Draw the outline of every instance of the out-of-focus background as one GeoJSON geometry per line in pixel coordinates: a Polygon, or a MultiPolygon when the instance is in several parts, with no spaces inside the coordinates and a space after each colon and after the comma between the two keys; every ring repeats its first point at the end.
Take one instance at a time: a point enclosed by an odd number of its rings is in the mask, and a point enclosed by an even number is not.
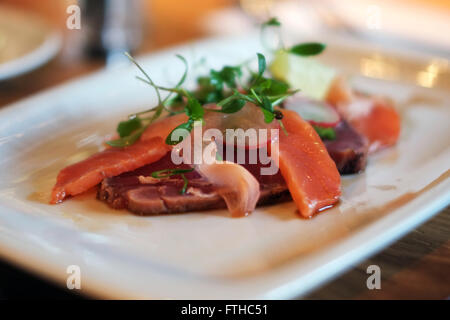
{"type": "MultiPolygon", "coordinates": [[[[307,38],[351,39],[370,43],[375,46],[405,50],[413,54],[418,52],[436,57],[447,69],[450,55],[450,0],[194,0],[6,0],[0,0],[0,108],[30,95],[72,79],[121,62],[123,58],[122,51],[130,51],[137,55],[149,53],[180,43],[211,36],[222,36],[240,34],[254,31],[259,23],[275,15],[282,21],[284,30],[297,33],[307,38]]],[[[334,282],[309,296],[315,298],[444,298],[449,296],[448,285],[439,280],[442,275],[437,268],[431,266],[442,262],[447,263],[450,251],[448,239],[438,232],[449,220],[444,218],[449,213],[448,209],[429,222],[372,259],[364,262],[334,282]],[[367,264],[383,264],[388,271],[387,288],[381,292],[367,294],[363,278],[367,264]],[[422,285],[411,287],[411,279],[422,280],[414,282],[422,285]],[[430,238],[424,238],[426,234],[435,234],[430,238]],[[434,290],[426,290],[427,285],[432,286],[434,290]]],[[[32,297],[43,296],[64,298],[73,296],[17,269],[5,263],[0,263],[0,298],[11,297],[32,297]]],[[[424,87],[433,86],[433,80],[442,64],[430,64],[430,68],[417,75],[417,84],[424,87]]]]}
{"type": "Polygon", "coordinates": [[[271,16],[277,16],[282,22],[285,30],[302,34],[310,38],[318,38],[322,35],[335,38],[346,37],[388,46],[400,47],[446,57],[450,56],[450,2],[446,0],[313,0],[191,0],[187,1],[171,0],[98,0],[94,1],[58,0],[0,0],[0,106],[13,102],[23,97],[67,80],[93,71],[105,66],[105,61],[114,61],[114,51],[121,52],[126,49],[138,54],[148,53],[169,46],[207,36],[241,34],[252,31],[258,23],[271,16]],[[23,63],[16,70],[9,68],[6,75],[2,76],[2,65],[23,55],[35,53],[50,31],[27,16],[27,12],[37,16],[61,35],[62,43],[58,39],[45,48],[47,52],[40,52],[41,56],[28,65],[23,63]],[[76,12],[69,10],[73,4],[79,5],[82,11],[80,29],[69,29],[67,25],[74,22],[70,17],[76,12]],[[38,64],[51,58],[53,52],[56,58],[35,71],[38,64]],[[17,15],[5,10],[10,8],[17,9],[17,15]],[[103,52],[109,60],[99,58],[103,52]],[[15,47],[12,53],[7,47],[15,47]],[[24,71],[35,70],[30,73],[24,71]]]}

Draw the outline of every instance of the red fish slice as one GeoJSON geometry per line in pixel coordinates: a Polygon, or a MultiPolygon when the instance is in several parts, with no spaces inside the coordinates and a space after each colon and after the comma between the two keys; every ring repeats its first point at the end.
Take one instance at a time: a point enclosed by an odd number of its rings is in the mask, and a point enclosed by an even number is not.
{"type": "Polygon", "coordinates": [[[370,144],[369,148],[369,152],[373,152],[396,144],[400,134],[401,128],[401,120],[399,115],[394,108],[392,103],[385,99],[371,96],[366,96],[351,90],[342,79],[338,78],[333,83],[327,95],[326,101],[336,107],[338,111],[357,131],[368,139],[370,144]]]}
{"type": "Polygon", "coordinates": [[[160,119],[159,119],[150,125],[141,136],[141,140],[148,140],[154,137],[161,137],[164,141],[171,132],[179,125],[188,121],[188,117],[185,113],[181,113],[172,116],[160,119]]]}
{"type": "MultiPolygon", "coordinates": [[[[288,133],[287,137],[282,131],[279,136],[279,167],[282,175],[285,180],[295,204],[303,217],[311,217],[313,214],[330,206],[337,202],[341,193],[340,186],[340,176],[338,171],[334,162],[330,157],[323,143],[313,127],[299,116],[296,112],[288,110],[283,110],[283,123],[288,133]]],[[[273,155],[275,161],[277,161],[276,155],[273,155]]]]}
{"type": "Polygon", "coordinates": [[[154,123],[144,132],[139,141],[129,147],[121,148],[109,148],[103,151],[93,155],[87,159],[67,167],[60,171],[57,178],[57,181],[53,189],[50,203],[54,204],[61,202],[68,196],[76,195],[88,190],[101,182],[104,178],[118,175],[122,173],[134,170],[147,164],[153,163],[163,157],[172,148],[165,143],[166,136],[178,125],[187,120],[186,114],[180,114],[175,116],[162,119],[154,123]]]}
{"type": "Polygon", "coordinates": [[[101,152],[97,153],[82,161],[69,166],[60,171],[57,178],[57,181],[52,191],[51,199],[50,203],[55,204],[63,201],[66,197],[76,195],[88,190],[101,182],[104,178],[118,175],[124,172],[131,171],[145,165],[156,161],[163,157],[170,149],[161,137],[154,137],[148,140],[140,140],[131,146],[123,148],[109,148],[101,152]]]}
{"type": "Polygon", "coordinates": [[[353,102],[347,105],[345,112],[349,114],[347,117],[351,125],[360,133],[366,137],[370,141],[369,152],[373,152],[396,144],[400,134],[401,125],[400,116],[390,103],[386,100],[367,97],[357,97],[353,102]],[[365,109],[358,106],[366,104],[368,107],[366,112],[361,112],[359,115],[352,117],[352,110],[357,109],[365,109]]]}

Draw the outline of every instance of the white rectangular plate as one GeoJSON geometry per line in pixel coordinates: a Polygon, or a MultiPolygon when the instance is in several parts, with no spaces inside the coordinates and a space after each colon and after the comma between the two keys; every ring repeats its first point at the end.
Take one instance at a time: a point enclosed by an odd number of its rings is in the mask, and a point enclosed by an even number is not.
{"type": "MultiPolygon", "coordinates": [[[[131,298],[290,298],[301,295],[393,241],[425,220],[449,203],[450,193],[449,169],[450,159],[450,107],[448,61],[375,51],[360,44],[331,45],[322,58],[351,76],[353,85],[368,92],[387,95],[395,100],[402,116],[402,134],[397,146],[371,157],[365,173],[343,178],[343,195],[340,205],[309,220],[299,218],[292,203],[259,208],[248,218],[232,219],[225,210],[139,218],[125,211],[114,211],[96,199],[93,192],[71,199],[60,205],[47,205],[49,192],[60,169],[69,164],[83,159],[100,148],[104,136],[114,132],[117,121],[133,111],[140,111],[156,102],[152,89],[133,79],[138,70],[130,66],[103,71],[58,87],[0,110],[0,255],[64,286],[68,275],[65,271],[69,265],[78,265],[81,269],[82,292],[101,297],[131,298]],[[374,80],[360,75],[366,75],[395,81],[374,80]],[[414,85],[415,81],[434,88],[425,88],[414,85]]],[[[209,40],[172,49],[140,59],[157,83],[174,84],[182,72],[182,64],[173,56],[177,53],[185,55],[190,61],[205,56],[210,68],[240,62],[260,51],[258,36],[209,40]]]]}

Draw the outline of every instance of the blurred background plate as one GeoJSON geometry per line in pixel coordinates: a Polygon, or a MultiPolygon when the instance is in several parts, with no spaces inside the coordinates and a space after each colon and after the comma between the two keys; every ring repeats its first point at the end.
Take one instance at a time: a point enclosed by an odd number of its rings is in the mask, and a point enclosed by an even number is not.
{"type": "Polygon", "coordinates": [[[378,44],[384,47],[405,48],[415,51],[427,52],[436,56],[450,58],[450,38],[446,32],[437,32],[437,30],[450,30],[450,21],[448,12],[448,2],[436,0],[432,1],[409,0],[397,1],[379,0],[375,1],[367,0],[348,0],[344,1],[330,0],[274,1],[240,0],[241,7],[231,7],[218,11],[213,12],[202,20],[202,24],[207,33],[214,35],[237,35],[243,32],[257,29],[257,22],[261,22],[268,16],[268,12],[273,16],[280,18],[285,29],[319,39],[324,36],[344,38],[353,38],[378,44]],[[419,11],[422,17],[426,17],[426,23],[416,24],[419,11]]]}
{"type": "Polygon", "coordinates": [[[16,9],[4,5],[0,5],[0,81],[15,77],[33,70],[46,63],[57,54],[61,47],[62,43],[60,33],[56,31],[49,25],[39,17],[29,12],[16,9]]]}

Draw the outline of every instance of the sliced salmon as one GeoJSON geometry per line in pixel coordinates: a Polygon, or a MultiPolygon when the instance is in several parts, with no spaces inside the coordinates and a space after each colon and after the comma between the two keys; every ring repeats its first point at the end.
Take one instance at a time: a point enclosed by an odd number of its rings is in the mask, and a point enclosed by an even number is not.
{"type": "Polygon", "coordinates": [[[164,141],[170,133],[179,125],[188,121],[188,117],[185,113],[181,113],[165,118],[159,119],[150,125],[142,135],[140,139],[142,140],[146,140],[150,139],[154,137],[161,137],[164,141]]]}
{"type": "Polygon", "coordinates": [[[79,194],[93,187],[99,183],[105,178],[115,176],[138,168],[156,161],[163,157],[172,148],[165,143],[165,139],[174,128],[187,120],[186,114],[179,114],[174,116],[161,119],[152,124],[143,134],[139,140],[131,146],[123,148],[114,148],[110,147],[103,151],[93,155],[85,160],[67,167],[60,171],[58,175],[56,184],[52,192],[51,203],[55,204],[64,200],[67,196],[71,196],[79,194]]]}
{"type": "Polygon", "coordinates": [[[368,139],[369,143],[369,152],[373,152],[383,148],[391,146],[395,144],[399,137],[401,129],[401,120],[399,115],[393,106],[393,104],[387,100],[379,97],[363,95],[351,90],[342,79],[338,78],[333,83],[327,95],[326,100],[331,104],[336,107],[338,111],[357,131],[368,139]]]}
{"type": "Polygon", "coordinates": [[[369,152],[373,152],[381,149],[395,145],[399,137],[401,128],[401,123],[400,116],[390,103],[386,100],[374,98],[360,97],[356,97],[351,103],[344,106],[346,108],[345,112],[349,114],[347,117],[350,123],[358,132],[366,137],[369,141],[369,152]],[[365,109],[365,112],[354,112],[353,109],[365,109]],[[356,116],[352,116],[353,112],[356,116]],[[360,106],[365,104],[367,106],[360,106]]]}
{"type": "Polygon", "coordinates": [[[303,217],[310,217],[319,211],[335,204],[338,200],[341,193],[340,175],[334,162],[329,155],[322,141],[312,126],[301,118],[296,112],[288,110],[283,110],[283,123],[288,133],[287,137],[282,131],[279,136],[279,153],[278,158],[279,168],[294,201],[299,211],[303,217]]]}
{"type": "Polygon", "coordinates": [[[336,106],[344,104],[350,103],[353,97],[353,93],[351,89],[347,84],[344,79],[340,77],[336,77],[331,84],[326,96],[326,101],[333,106],[336,106]]]}
{"type": "Polygon", "coordinates": [[[60,171],[57,178],[57,181],[52,191],[51,199],[50,203],[55,204],[63,201],[66,197],[76,195],[88,190],[101,182],[104,178],[118,175],[124,172],[131,171],[145,165],[156,161],[163,157],[170,149],[161,137],[154,137],[147,140],[140,140],[131,146],[123,148],[109,148],[101,152],[97,153],[82,161],[69,166],[60,171]]]}

